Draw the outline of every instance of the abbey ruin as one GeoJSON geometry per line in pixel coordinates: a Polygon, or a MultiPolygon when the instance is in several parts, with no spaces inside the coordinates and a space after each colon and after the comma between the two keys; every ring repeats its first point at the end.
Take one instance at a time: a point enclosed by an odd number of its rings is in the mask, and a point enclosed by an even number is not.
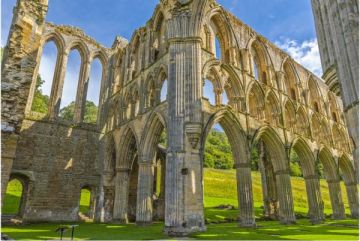
{"type": "Polygon", "coordinates": [[[296,62],[287,54],[224,9],[214,0],[161,0],[150,19],[145,26],[135,31],[130,41],[117,37],[110,49],[102,46],[79,29],[67,26],[57,26],[45,21],[49,0],[18,0],[2,65],[2,198],[4,195],[8,181],[15,178],[20,179],[24,187],[20,215],[24,222],[77,221],[78,217],[80,190],[87,187],[91,192],[91,214],[93,219],[100,222],[151,224],[154,219],[165,221],[164,231],[171,235],[185,235],[192,232],[205,230],[203,195],[203,161],[205,141],[209,132],[215,124],[220,124],[229,138],[237,175],[239,226],[255,227],[250,159],[251,149],[257,145],[261,147],[261,169],[264,204],[264,215],[272,217],[285,224],[295,223],[295,218],[289,167],[290,150],[295,150],[300,159],[300,164],[306,185],[309,218],[314,224],[324,221],[323,203],[315,163],[320,162],[323,166],[331,201],[334,219],[345,219],[345,210],[339,182],[345,183],[352,217],[357,218],[359,211],[358,190],[353,151],[358,146],[351,141],[344,115],[342,100],[330,90],[324,81],[296,62]],[[31,108],[43,49],[48,42],[55,42],[58,54],[47,114],[34,113],[31,108]],[[73,120],[69,122],[59,117],[61,99],[68,57],[73,50],[79,51],[82,59],[73,120]],[[94,59],[100,59],[103,68],[97,124],[88,124],[83,121],[90,67],[94,59]],[[215,105],[202,96],[204,81],[211,81],[216,99],[215,105]],[[168,145],[166,150],[158,146],[163,129],[167,132],[168,145]],[[164,84],[167,88],[167,99],[161,102],[160,93],[164,84]],[[161,182],[161,194],[154,200],[154,187],[161,182]],[[222,54],[215,54],[217,41],[222,54]]]}

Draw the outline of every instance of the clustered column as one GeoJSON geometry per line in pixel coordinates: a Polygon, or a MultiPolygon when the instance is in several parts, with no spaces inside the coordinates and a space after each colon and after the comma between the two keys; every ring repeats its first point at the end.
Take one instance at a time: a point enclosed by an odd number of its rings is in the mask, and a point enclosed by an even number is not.
{"type": "Polygon", "coordinates": [[[308,176],[304,177],[306,186],[307,195],[309,210],[309,217],[312,223],[321,223],[324,219],[324,204],[321,197],[320,184],[319,179],[317,175],[310,175],[312,176],[308,176]]]}
{"type": "Polygon", "coordinates": [[[350,208],[351,213],[351,217],[357,219],[359,216],[359,201],[358,188],[356,183],[355,182],[353,183],[345,183],[346,188],[347,192],[348,200],[350,208]]]}
{"type": "Polygon", "coordinates": [[[81,67],[80,73],[79,86],[77,94],[75,109],[74,116],[74,121],[77,123],[81,123],[83,120],[83,118],[85,111],[87,94],[88,88],[90,71],[91,59],[90,60],[86,60],[84,64],[81,67]]]}
{"type": "Polygon", "coordinates": [[[345,214],[344,205],[342,199],[341,189],[340,185],[340,181],[339,179],[335,179],[333,180],[327,180],[329,191],[330,197],[333,213],[333,219],[338,220],[345,219],[345,214]]]}
{"type": "Polygon", "coordinates": [[[255,226],[255,221],[253,211],[253,199],[252,186],[251,171],[251,167],[250,163],[241,163],[237,165],[236,169],[237,177],[238,199],[239,207],[239,211],[240,225],[244,227],[251,227],[255,226]]]}
{"type": "Polygon", "coordinates": [[[138,187],[137,190],[137,198],[136,219],[136,223],[141,225],[142,224],[151,224],[153,215],[152,198],[153,191],[154,173],[154,163],[145,161],[139,163],[138,187]]]}
{"type": "Polygon", "coordinates": [[[126,168],[118,168],[117,167],[116,172],[115,194],[114,211],[113,218],[115,222],[123,223],[127,223],[128,221],[128,217],[127,213],[128,207],[129,187],[129,183],[130,169],[126,168]]]}
{"type": "Polygon", "coordinates": [[[276,178],[276,183],[279,201],[279,217],[281,222],[285,224],[290,224],[295,222],[295,218],[293,200],[292,194],[291,183],[290,174],[288,170],[283,170],[275,172],[276,178]]]}

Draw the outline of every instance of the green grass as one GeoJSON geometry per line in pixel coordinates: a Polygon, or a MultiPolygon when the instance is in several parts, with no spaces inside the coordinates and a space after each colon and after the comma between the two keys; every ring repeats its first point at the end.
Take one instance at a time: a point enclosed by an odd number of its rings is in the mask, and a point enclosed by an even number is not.
{"type": "MultiPolygon", "coordinates": [[[[291,239],[298,240],[358,240],[359,235],[358,228],[358,220],[353,220],[333,221],[328,219],[324,224],[317,225],[313,225],[306,219],[299,219],[296,225],[287,226],[282,225],[275,221],[267,222],[261,221],[257,222],[258,228],[239,228],[236,223],[227,223],[211,224],[207,225],[207,232],[194,234],[189,238],[198,239],[215,240],[219,239],[226,240],[287,240],[291,239]]],[[[219,210],[214,207],[223,204],[230,204],[237,207],[237,202],[235,170],[220,170],[206,169],[204,182],[205,186],[205,216],[208,221],[219,222],[226,218],[236,218],[238,214],[238,210],[219,210]]],[[[80,223],[76,230],[75,235],[76,238],[86,240],[111,240],[115,239],[119,240],[164,239],[169,239],[163,233],[163,223],[156,223],[147,227],[139,227],[133,224],[125,225],[86,223],[80,223]]],[[[16,226],[6,226],[2,228],[2,232],[17,240],[42,240],[58,238],[60,236],[53,231],[61,224],[32,224],[34,225],[16,226]]],[[[306,214],[307,208],[305,186],[303,179],[299,178],[292,178],[293,193],[296,213],[306,214]]],[[[259,173],[253,172],[253,179],[254,199],[255,213],[258,218],[262,212],[262,203],[261,182],[259,173]]],[[[325,212],[331,215],[331,207],[326,182],[322,181],[321,184],[322,192],[325,205],[325,212]]],[[[80,207],[80,211],[87,212],[81,206],[86,207],[90,199],[90,192],[83,191],[81,196],[80,207]]],[[[17,196],[16,187],[8,187],[7,194],[17,196]]],[[[342,195],[348,212],[346,194],[343,185],[342,195]]],[[[70,230],[64,235],[67,239],[70,235],[70,230]]]]}
{"type": "Polygon", "coordinates": [[[90,210],[90,198],[91,192],[87,189],[82,189],[81,191],[80,204],[79,211],[84,214],[88,214],[90,210]]]}
{"type": "Polygon", "coordinates": [[[12,179],[8,184],[6,195],[4,199],[4,204],[2,209],[2,213],[5,214],[16,214],[19,212],[19,208],[21,199],[21,194],[22,196],[23,189],[22,185],[20,181],[16,179],[12,179]]]}

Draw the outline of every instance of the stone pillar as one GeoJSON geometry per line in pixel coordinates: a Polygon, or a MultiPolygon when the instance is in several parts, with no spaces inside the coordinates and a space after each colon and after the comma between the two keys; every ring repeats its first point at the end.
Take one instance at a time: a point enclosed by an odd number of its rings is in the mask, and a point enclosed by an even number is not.
{"type": "Polygon", "coordinates": [[[41,40],[47,12],[48,8],[48,0],[29,1],[25,0],[18,0],[13,12],[13,17],[7,42],[5,47],[1,64],[1,157],[2,161],[1,166],[1,203],[5,194],[8,181],[9,180],[16,151],[19,134],[26,110],[31,108],[32,103],[27,103],[33,99],[28,97],[31,92],[31,87],[35,88],[41,50],[41,40]]]}
{"type": "Polygon", "coordinates": [[[136,219],[136,224],[140,225],[152,224],[153,212],[153,202],[152,197],[153,193],[154,175],[154,166],[152,162],[140,162],[139,165],[138,181],[137,196],[136,219]]]}
{"type": "Polygon", "coordinates": [[[358,188],[356,183],[347,183],[349,184],[345,184],[348,198],[349,205],[351,213],[351,217],[357,219],[359,218],[359,199],[358,188]]]}
{"type": "Polygon", "coordinates": [[[65,77],[66,69],[68,61],[68,57],[69,53],[67,52],[62,52],[59,60],[56,64],[54,75],[54,80],[50,98],[49,103],[49,116],[50,120],[52,120],[56,119],[59,113],[60,109],[61,99],[63,88],[65,77]]]}
{"type": "Polygon", "coordinates": [[[215,100],[215,105],[217,106],[221,106],[222,104],[222,89],[220,88],[214,88],[215,100]]]}
{"type": "Polygon", "coordinates": [[[345,218],[345,211],[343,202],[342,197],[340,184],[340,180],[336,179],[338,180],[327,180],[329,191],[330,198],[333,212],[333,219],[338,220],[346,219],[345,218]]]}
{"type": "Polygon", "coordinates": [[[83,120],[85,112],[87,95],[90,73],[91,63],[92,59],[87,59],[82,65],[81,67],[79,81],[75,105],[74,115],[74,119],[75,123],[79,123],[83,122],[83,120]]]}
{"type": "Polygon", "coordinates": [[[268,158],[271,158],[266,154],[264,142],[260,142],[258,151],[259,153],[259,170],[261,174],[262,188],[263,197],[264,209],[263,213],[266,218],[273,220],[278,220],[278,211],[279,205],[277,195],[275,176],[273,170],[271,162],[268,158]]]}
{"type": "Polygon", "coordinates": [[[195,26],[190,23],[191,13],[183,8],[180,8],[173,12],[172,18],[167,21],[167,30],[169,46],[168,87],[168,129],[169,143],[166,162],[165,221],[165,231],[168,235],[177,236],[183,236],[193,232],[205,231],[203,203],[202,165],[199,141],[202,133],[201,94],[202,90],[201,65],[201,38],[192,35],[191,29],[195,26]]]}
{"type": "Polygon", "coordinates": [[[116,181],[115,186],[115,199],[114,204],[113,221],[121,223],[128,223],[128,208],[129,186],[129,182],[130,170],[126,168],[117,168],[116,178],[115,181],[116,181]]]}
{"type": "Polygon", "coordinates": [[[320,223],[324,220],[324,204],[321,197],[320,185],[319,178],[315,175],[311,176],[304,177],[306,186],[308,205],[309,208],[308,213],[310,220],[313,224],[320,223]]]}
{"type": "Polygon", "coordinates": [[[254,216],[253,207],[253,192],[252,188],[251,169],[251,163],[241,163],[236,166],[237,180],[238,200],[239,206],[239,210],[240,226],[245,227],[253,227],[256,225],[254,216]]]}
{"type": "Polygon", "coordinates": [[[275,173],[276,177],[276,182],[277,190],[279,201],[279,216],[280,222],[286,224],[291,224],[296,222],[295,218],[293,201],[290,175],[288,170],[284,170],[282,171],[278,171],[275,173]]]}

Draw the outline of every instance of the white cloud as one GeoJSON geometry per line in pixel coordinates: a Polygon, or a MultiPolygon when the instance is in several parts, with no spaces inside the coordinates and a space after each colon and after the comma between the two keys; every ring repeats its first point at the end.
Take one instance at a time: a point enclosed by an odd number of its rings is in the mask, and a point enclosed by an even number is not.
{"type": "Polygon", "coordinates": [[[318,76],[321,77],[323,72],[322,71],[321,63],[317,39],[306,40],[300,44],[296,40],[286,39],[281,41],[276,41],[275,44],[288,53],[293,58],[299,63],[311,71],[318,76]]]}

